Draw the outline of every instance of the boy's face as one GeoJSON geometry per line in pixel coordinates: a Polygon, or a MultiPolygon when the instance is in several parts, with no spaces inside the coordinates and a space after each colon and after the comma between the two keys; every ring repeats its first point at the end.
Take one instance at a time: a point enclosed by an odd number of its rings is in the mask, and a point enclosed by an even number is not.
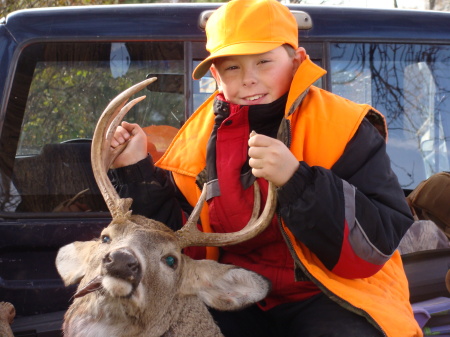
{"type": "Polygon", "coordinates": [[[211,68],[212,74],[216,80],[220,91],[222,92],[226,99],[232,103],[243,105],[265,104],[270,103],[278,99],[288,91],[294,75],[299,65],[306,57],[306,52],[302,47],[294,51],[294,56],[290,56],[284,47],[281,46],[263,54],[247,55],[229,56],[217,58],[211,68]]]}

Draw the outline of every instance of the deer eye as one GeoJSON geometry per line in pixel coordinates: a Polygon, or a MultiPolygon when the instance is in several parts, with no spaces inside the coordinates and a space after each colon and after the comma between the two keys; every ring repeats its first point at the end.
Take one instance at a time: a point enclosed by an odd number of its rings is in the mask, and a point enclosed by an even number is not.
{"type": "Polygon", "coordinates": [[[164,258],[164,263],[165,261],[166,265],[173,269],[175,269],[177,265],[177,261],[176,257],[172,256],[169,255],[164,258]]]}
{"type": "Polygon", "coordinates": [[[111,242],[111,238],[107,235],[102,235],[101,238],[102,243],[110,244],[109,243],[111,242]]]}

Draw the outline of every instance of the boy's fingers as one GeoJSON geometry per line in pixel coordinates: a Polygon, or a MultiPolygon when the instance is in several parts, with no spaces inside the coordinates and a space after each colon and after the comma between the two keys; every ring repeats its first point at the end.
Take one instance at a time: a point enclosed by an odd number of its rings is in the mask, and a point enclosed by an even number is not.
{"type": "Polygon", "coordinates": [[[129,123],[124,121],[123,123],[122,121],[122,126],[128,133],[126,139],[130,138],[131,136],[135,136],[141,131],[141,127],[138,124],[134,123],[129,123]]]}
{"type": "Polygon", "coordinates": [[[255,177],[260,178],[264,178],[262,174],[260,169],[252,168],[252,173],[255,177]]]}
{"type": "Polygon", "coordinates": [[[261,135],[258,135],[254,130],[250,132],[248,144],[250,146],[262,146],[260,145],[259,144],[259,140],[261,137],[261,135]]]}
{"type": "Polygon", "coordinates": [[[136,133],[136,128],[137,124],[131,123],[130,123],[123,121],[121,125],[121,126],[123,129],[121,130],[124,130],[132,135],[135,133],[136,133]]]}
{"type": "Polygon", "coordinates": [[[248,151],[249,158],[250,157],[254,159],[259,159],[263,158],[264,154],[264,149],[260,147],[251,146],[248,151]]]}
{"type": "Polygon", "coordinates": [[[271,137],[260,134],[254,134],[256,135],[250,137],[248,143],[249,146],[252,147],[268,147],[272,145],[275,140],[276,139],[271,138],[271,137]]]}
{"type": "Polygon", "coordinates": [[[122,121],[121,124],[122,127],[126,129],[130,128],[132,125],[131,123],[124,121],[122,121]]]}
{"type": "Polygon", "coordinates": [[[123,122],[122,125],[118,126],[114,134],[114,136],[111,140],[111,147],[114,148],[126,142],[133,136],[136,134],[138,134],[139,130],[135,125],[129,123],[123,122]]]}
{"type": "Polygon", "coordinates": [[[249,166],[254,169],[256,169],[257,168],[256,159],[255,160],[252,156],[249,160],[249,166]]]}

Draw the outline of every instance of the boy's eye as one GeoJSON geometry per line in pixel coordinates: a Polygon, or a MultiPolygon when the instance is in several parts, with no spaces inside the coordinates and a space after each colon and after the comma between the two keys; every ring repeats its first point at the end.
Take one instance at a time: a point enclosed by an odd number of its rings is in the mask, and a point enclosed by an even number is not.
{"type": "Polygon", "coordinates": [[[239,68],[236,66],[228,66],[230,67],[226,67],[225,70],[234,70],[239,68]]]}

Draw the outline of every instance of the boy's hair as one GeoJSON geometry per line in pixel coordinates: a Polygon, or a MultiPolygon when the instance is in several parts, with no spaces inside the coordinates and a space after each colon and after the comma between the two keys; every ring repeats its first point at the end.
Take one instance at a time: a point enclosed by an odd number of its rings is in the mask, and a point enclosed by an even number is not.
{"type": "Polygon", "coordinates": [[[283,44],[283,46],[287,52],[289,56],[289,57],[293,58],[295,55],[295,50],[297,49],[294,49],[291,45],[287,44],[283,44]]]}
{"type": "Polygon", "coordinates": [[[295,18],[286,6],[275,0],[233,0],[217,9],[208,20],[206,26],[207,43],[206,48],[211,54],[197,66],[192,75],[194,79],[199,79],[206,74],[210,67],[213,59],[224,56],[258,54],[264,53],[283,45],[287,44],[296,49],[298,48],[298,26],[295,18]]]}

